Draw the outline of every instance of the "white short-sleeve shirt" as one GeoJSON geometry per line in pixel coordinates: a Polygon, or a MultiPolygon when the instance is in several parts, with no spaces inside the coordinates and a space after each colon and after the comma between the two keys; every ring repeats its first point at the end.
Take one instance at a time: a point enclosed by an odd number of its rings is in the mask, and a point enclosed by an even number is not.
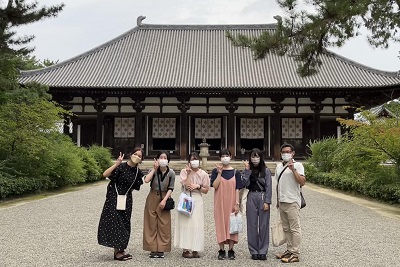
{"type": "MultiPolygon", "coordinates": [[[[286,168],[279,181],[278,188],[278,196],[279,202],[290,203],[298,203],[299,207],[301,205],[300,190],[300,184],[296,180],[292,170],[286,168]]],[[[304,176],[304,167],[302,163],[293,160],[295,169],[300,175],[304,176]]],[[[277,180],[284,167],[283,163],[278,163],[275,173],[275,179],[277,180]]]]}

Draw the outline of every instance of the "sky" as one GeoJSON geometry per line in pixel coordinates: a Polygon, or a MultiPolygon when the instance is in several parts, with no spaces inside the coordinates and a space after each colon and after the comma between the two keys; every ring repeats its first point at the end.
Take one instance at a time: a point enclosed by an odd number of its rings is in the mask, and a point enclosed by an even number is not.
{"type": "MultiPolygon", "coordinates": [[[[272,16],[279,15],[284,15],[275,0],[112,0],[38,0],[39,6],[56,4],[62,2],[66,5],[61,13],[55,18],[46,19],[27,26],[22,26],[16,29],[18,35],[35,34],[35,40],[29,44],[36,49],[32,54],[41,60],[48,59],[61,62],[79,55],[112,39],[135,27],[137,17],[141,15],[146,16],[143,24],[259,24],[276,23],[272,16]]],[[[334,48],[330,50],[354,61],[372,68],[387,71],[400,71],[400,61],[399,57],[400,44],[391,44],[388,50],[372,48],[367,42],[365,34],[350,41],[342,49],[334,48]]],[[[0,5],[4,5],[7,0],[0,0],[0,5]]]]}

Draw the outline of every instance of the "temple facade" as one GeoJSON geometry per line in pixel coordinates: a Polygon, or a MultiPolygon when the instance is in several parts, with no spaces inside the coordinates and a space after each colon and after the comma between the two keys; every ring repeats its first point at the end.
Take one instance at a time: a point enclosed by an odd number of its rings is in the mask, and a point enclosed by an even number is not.
{"type": "Polygon", "coordinates": [[[297,157],[306,157],[308,142],[328,136],[339,136],[342,130],[335,119],[353,117],[358,107],[370,108],[400,96],[400,79],[396,73],[379,71],[359,64],[328,51],[321,56],[322,63],[317,74],[302,78],[297,73],[298,63],[288,55],[267,54],[265,58],[256,60],[250,50],[234,46],[226,36],[227,32],[256,36],[265,31],[275,31],[276,24],[254,25],[158,25],[144,24],[139,16],[136,27],[110,41],[76,57],[44,69],[21,72],[20,83],[24,84],[33,81],[48,85],[53,99],[75,114],[65,119],[64,133],[70,134],[69,125],[73,125],[72,138],[80,147],[96,144],[111,148],[114,155],[127,152],[135,146],[143,146],[147,158],[153,158],[159,150],[169,150],[173,159],[185,159],[191,151],[199,151],[199,145],[205,139],[209,146],[211,159],[217,158],[219,150],[226,147],[236,156],[240,158],[240,148],[244,148],[248,151],[255,147],[265,152],[267,159],[280,159],[279,148],[284,141],[295,145],[297,157]]]}

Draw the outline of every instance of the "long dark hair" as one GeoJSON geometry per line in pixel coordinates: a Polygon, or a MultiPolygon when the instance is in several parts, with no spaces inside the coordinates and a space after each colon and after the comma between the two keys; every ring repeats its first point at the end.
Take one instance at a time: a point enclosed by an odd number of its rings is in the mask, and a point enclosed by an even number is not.
{"type": "Polygon", "coordinates": [[[258,170],[260,171],[265,169],[266,167],[263,154],[258,148],[253,148],[249,156],[249,162],[250,168],[253,172],[253,170],[258,170]],[[260,160],[259,164],[256,166],[255,167],[251,160],[252,156],[257,156],[255,155],[259,156],[260,160]]]}

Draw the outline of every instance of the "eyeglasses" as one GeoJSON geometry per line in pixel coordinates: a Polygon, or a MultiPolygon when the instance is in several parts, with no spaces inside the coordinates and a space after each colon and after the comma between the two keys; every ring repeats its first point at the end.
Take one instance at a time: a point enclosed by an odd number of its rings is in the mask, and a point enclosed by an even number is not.
{"type": "Polygon", "coordinates": [[[281,151],[282,154],[287,153],[292,153],[292,151],[281,151]]]}

